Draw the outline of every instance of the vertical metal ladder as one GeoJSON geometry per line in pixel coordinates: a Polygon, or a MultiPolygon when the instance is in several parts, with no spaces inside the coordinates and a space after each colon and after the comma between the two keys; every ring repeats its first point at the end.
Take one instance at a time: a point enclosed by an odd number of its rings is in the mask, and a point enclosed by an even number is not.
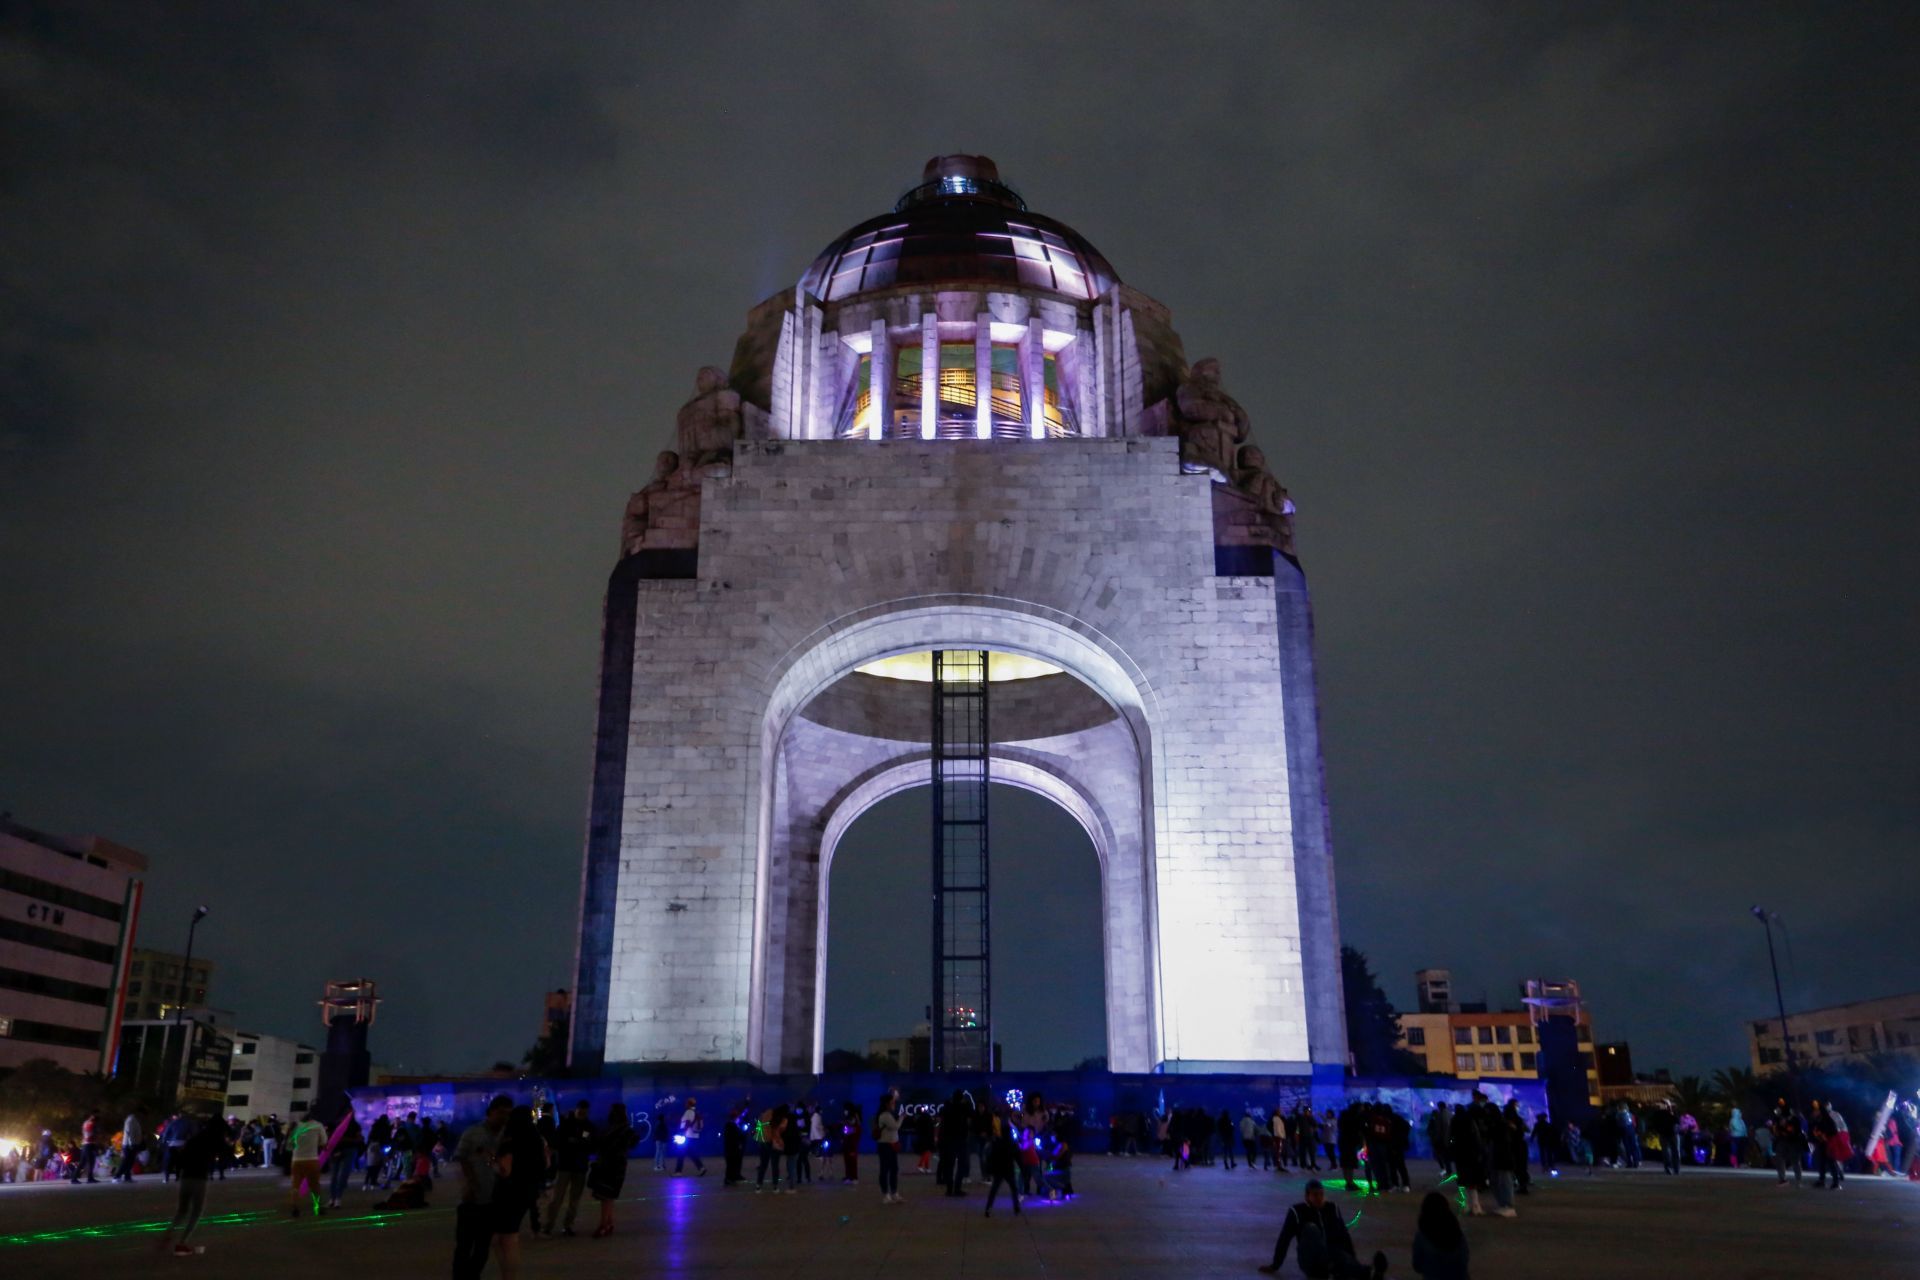
{"type": "Polygon", "coordinates": [[[983,1071],[992,1069],[988,880],[988,653],[969,651],[933,651],[932,813],[933,989],[930,1065],[934,1071],[983,1071]]]}

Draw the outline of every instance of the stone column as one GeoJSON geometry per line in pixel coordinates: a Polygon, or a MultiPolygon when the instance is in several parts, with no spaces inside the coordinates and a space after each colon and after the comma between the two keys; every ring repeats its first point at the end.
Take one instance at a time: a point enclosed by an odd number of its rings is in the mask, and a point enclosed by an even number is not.
{"type": "Polygon", "coordinates": [[[891,426],[893,407],[894,372],[894,357],[885,320],[876,319],[871,326],[870,389],[876,415],[870,438],[884,440],[891,426]]]}
{"type": "Polygon", "coordinates": [[[1029,319],[1026,336],[1021,341],[1020,354],[1023,416],[1031,438],[1040,439],[1046,436],[1044,409],[1044,325],[1038,316],[1029,319]]]}
{"type": "Polygon", "coordinates": [[[920,433],[922,440],[936,438],[939,394],[940,345],[937,314],[931,310],[923,314],[921,328],[921,384],[920,433]]]}
{"type": "Polygon", "coordinates": [[[991,314],[983,310],[977,315],[975,341],[976,371],[976,436],[980,439],[989,439],[992,433],[991,385],[992,371],[991,314]]]}

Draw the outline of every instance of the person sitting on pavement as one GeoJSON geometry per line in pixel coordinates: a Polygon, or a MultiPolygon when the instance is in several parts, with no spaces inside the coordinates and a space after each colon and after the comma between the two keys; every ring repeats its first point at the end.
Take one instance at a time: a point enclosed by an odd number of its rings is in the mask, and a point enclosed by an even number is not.
{"type": "Polygon", "coordinates": [[[1263,1274],[1279,1273],[1289,1249],[1297,1239],[1296,1259],[1302,1274],[1312,1280],[1382,1280],[1388,1271],[1386,1254],[1376,1251],[1371,1266],[1359,1262],[1346,1224],[1335,1205],[1327,1198],[1322,1182],[1313,1179],[1305,1185],[1303,1200],[1289,1209],[1274,1248],[1272,1262],[1259,1268],[1263,1274]]]}

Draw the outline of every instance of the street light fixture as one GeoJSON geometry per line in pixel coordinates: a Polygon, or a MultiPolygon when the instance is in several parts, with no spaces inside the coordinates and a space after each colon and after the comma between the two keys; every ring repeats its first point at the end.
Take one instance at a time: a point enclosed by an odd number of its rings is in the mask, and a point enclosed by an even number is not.
{"type": "Polygon", "coordinates": [[[198,924],[209,912],[209,907],[202,905],[195,908],[191,919],[180,984],[176,990],[175,1022],[176,1028],[181,1025],[187,993],[191,979],[191,963],[193,955],[194,939],[198,924]]]}
{"type": "Polygon", "coordinates": [[[1784,1061],[1790,1084],[1796,1082],[1788,1020],[1771,929],[1773,923],[1779,922],[1779,916],[1755,904],[1750,910],[1750,914],[1763,924],[1766,934],[1769,962],[1776,993],[1777,1008],[1782,1035],[1784,1061]]]}

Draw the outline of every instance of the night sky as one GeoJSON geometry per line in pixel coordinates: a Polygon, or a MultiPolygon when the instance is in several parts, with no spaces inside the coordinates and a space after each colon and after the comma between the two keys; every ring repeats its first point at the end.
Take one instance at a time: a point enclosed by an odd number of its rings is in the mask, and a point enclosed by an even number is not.
{"type": "MultiPolygon", "coordinates": [[[[700,364],[726,364],[749,306],[789,283],[841,229],[885,209],[937,151],[988,153],[1035,207],[1084,231],[1130,283],[1170,305],[1190,358],[1214,354],[1293,499],[1315,600],[1343,930],[1409,1005],[1414,967],[1451,966],[1459,989],[1503,1002],[1529,974],[1579,978],[1601,1039],[1631,1039],[1637,1065],[1700,1071],[1745,1060],[1743,1021],[1772,1007],[1756,900],[1789,923],[1788,1000],[1816,1004],[1920,990],[1920,753],[1913,492],[1920,476],[1916,49],[1900,6],[1031,5],[143,4],[68,2],[0,17],[0,807],[43,829],[107,834],[154,859],[142,941],[178,945],[194,902],[211,905],[199,945],[219,963],[215,997],[254,1028],[315,1035],[321,982],[364,973],[383,984],[376,1059],[436,1071],[518,1057],[537,1031],[542,989],[570,984],[603,590],[627,493],[645,481],[700,364]]],[[[899,1033],[898,993],[837,970],[832,1025],[848,1039],[899,1033]]],[[[1008,1044],[1010,1061],[1065,1061],[1102,1050],[1097,1022],[1008,1044]]],[[[1062,853],[1049,893],[1069,920],[1089,876],[1062,853]]],[[[1097,991],[1097,949],[1060,960],[1068,990],[1097,991]]],[[[916,830],[872,837],[919,863],[916,830]]]]}

